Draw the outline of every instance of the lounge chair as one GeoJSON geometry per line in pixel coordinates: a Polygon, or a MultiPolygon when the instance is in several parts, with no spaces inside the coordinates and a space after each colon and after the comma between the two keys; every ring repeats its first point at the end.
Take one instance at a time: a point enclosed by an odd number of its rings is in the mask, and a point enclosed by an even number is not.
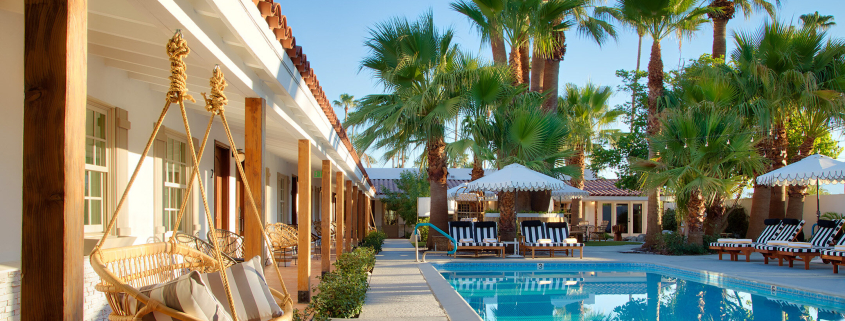
{"type": "Polygon", "coordinates": [[[532,254],[532,258],[535,258],[535,250],[546,250],[552,246],[550,239],[546,242],[540,243],[540,240],[546,239],[545,230],[542,222],[538,220],[528,220],[521,222],[520,229],[521,233],[520,244],[520,249],[524,252],[531,249],[532,254]]]}
{"type": "Polygon", "coordinates": [[[779,266],[783,265],[784,258],[789,262],[788,266],[793,268],[793,262],[796,260],[804,262],[805,270],[809,270],[809,264],[811,259],[820,255],[821,250],[831,249],[835,241],[835,237],[839,232],[845,222],[845,220],[818,220],[819,230],[813,236],[810,242],[791,242],[790,245],[778,247],[776,255],[779,261],[779,266]]]}
{"type": "Polygon", "coordinates": [[[833,266],[833,272],[838,274],[838,270],[840,265],[845,265],[845,235],[839,239],[839,241],[835,244],[833,249],[822,250],[820,254],[821,258],[826,263],[830,262],[833,266]]]}
{"type": "Polygon", "coordinates": [[[768,264],[769,259],[777,255],[778,247],[786,245],[790,242],[794,242],[796,238],[801,231],[805,223],[805,220],[789,219],[784,219],[782,222],[784,225],[783,229],[771,240],[770,240],[765,244],[759,244],[754,246],[754,251],[763,255],[764,259],[764,264],[768,264]]]}
{"type": "Polygon", "coordinates": [[[478,256],[478,250],[499,250],[501,257],[505,258],[505,244],[501,242],[498,236],[497,222],[475,222],[473,224],[474,234],[473,234],[477,249],[476,250],[476,256],[478,256]]]}
{"type": "Polygon", "coordinates": [[[719,256],[719,260],[722,260],[722,256],[725,252],[730,255],[730,261],[738,261],[738,255],[745,255],[746,262],[750,262],[750,254],[754,252],[754,248],[756,245],[765,244],[779,234],[784,227],[780,219],[766,219],[764,222],[765,227],[755,243],[748,239],[720,239],[716,242],[710,243],[709,249],[716,250],[719,256]]]}
{"type": "Polygon", "coordinates": [[[474,250],[476,246],[475,238],[474,240],[473,235],[473,231],[472,222],[452,221],[454,222],[448,222],[449,232],[450,236],[455,239],[457,245],[456,252],[452,255],[457,257],[457,251],[466,250],[474,250]]]}
{"type": "Polygon", "coordinates": [[[574,256],[574,251],[579,249],[580,258],[583,259],[583,253],[584,243],[577,242],[577,240],[568,238],[568,224],[564,222],[551,222],[545,224],[546,230],[546,234],[551,240],[553,246],[549,248],[551,257],[554,257],[554,250],[563,250],[571,256],[574,256]]]}

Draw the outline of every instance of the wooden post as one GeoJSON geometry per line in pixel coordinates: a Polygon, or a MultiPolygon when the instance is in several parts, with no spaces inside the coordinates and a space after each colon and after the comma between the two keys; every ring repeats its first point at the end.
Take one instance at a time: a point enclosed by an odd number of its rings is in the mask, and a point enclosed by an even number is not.
{"type": "Polygon", "coordinates": [[[364,223],[365,221],[365,237],[367,232],[368,232],[372,222],[371,206],[370,201],[371,203],[371,200],[369,196],[365,195],[365,218],[364,223]]]}
{"type": "Polygon", "coordinates": [[[322,189],[321,193],[322,203],[322,211],[321,222],[322,226],[321,255],[321,266],[322,276],[329,272],[331,260],[331,237],[330,239],[331,209],[332,188],[331,177],[331,162],[328,160],[322,160],[322,189]]]}
{"type": "Polygon", "coordinates": [[[336,172],[336,185],[337,189],[336,196],[336,209],[335,207],[336,215],[335,217],[336,221],[336,243],[335,248],[336,254],[336,258],[340,257],[344,248],[344,210],[345,206],[344,181],[344,176],[342,172],[336,172]]]}
{"type": "Polygon", "coordinates": [[[353,186],[351,195],[352,201],[352,212],[351,217],[352,221],[351,224],[352,234],[352,238],[353,246],[358,243],[359,239],[359,235],[357,230],[358,226],[357,221],[358,223],[358,213],[359,213],[358,209],[359,201],[357,197],[358,191],[357,186],[353,186]]]}
{"type": "Polygon", "coordinates": [[[297,283],[298,299],[298,303],[306,303],[310,302],[311,243],[311,148],[309,140],[299,140],[298,149],[298,205],[298,275],[297,283]]]}
{"type": "Polygon", "coordinates": [[[360,188],[357,192],[356,204],[357,204],[357,222],[358,237],[359,243],[364,237],[366,232],[364,229],[364,221],[365,213],[363,193],[360,188]]]}
{"type": "MultiPolygon", "coordinates": [[[[7,157],[23,157],[22,178],[22,238],[21,301],[22,320],[81,320],[83,316],[83,254],[83,239],[84,177],[87,65],[87,0],[61,0],[47,1],[25,0],[24,84],[25,88],[23,144],[23,155],[7,154],[7,157]]],[[[20,30],[8,30],[4,32],[20,32],[20,30]]]]}
{"type": "MultiPolygon", "coordinates": [[[[254,197],[259,217],[264,218],[265,190],[265,180],[264,169],[266,130],[265,121],[266,117],[266,104],[264,98],[245,98],[245,132],[244,136],[245,142],[244,147],[245,151],[244,172],[249,185],[244,187],[250,189],[254,197]]],[[[263,256],[262,222],[257,220],[252,208],[247,201],[244,207],[244,259],[248,260],[256,256],[263,256]]]]}
{"type": "Polygon", "coordinates": [[[344,240],[346,252],[351,251],[352,229],[352,215],[353,217],[352,209],[353,205],[352,194],[353,189],[351,180],[346,180],[345,199],[345,210],[344,212],[345,226],[344,240]]]}

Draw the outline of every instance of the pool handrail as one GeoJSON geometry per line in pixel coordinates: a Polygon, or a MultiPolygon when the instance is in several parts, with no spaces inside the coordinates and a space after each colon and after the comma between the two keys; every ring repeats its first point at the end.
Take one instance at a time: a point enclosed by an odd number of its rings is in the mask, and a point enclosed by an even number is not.
{"type": "MultiPolygon", "coordinates": [[[[447,255],[451,255],[455,253],[457,249],[457,241],[452,237],[434,225],[430,223],[419,223],[415,225],[414,230],[412,236],[416,237],[415,238],[415,248],[416,262],[421,262],[419,259],[419,240],[420,236],[418,230],[421,226],[428,226],[446,237],[453,244],[453,248],[449,251],[446,251],[447,255]]],[[[423,258],[422,262],[425,262],[425,255],[431,251],[427,251],[423,254],[423,258]]],[[[445,252],[443,251],[436,251],[439,252],[445,252]]]]}

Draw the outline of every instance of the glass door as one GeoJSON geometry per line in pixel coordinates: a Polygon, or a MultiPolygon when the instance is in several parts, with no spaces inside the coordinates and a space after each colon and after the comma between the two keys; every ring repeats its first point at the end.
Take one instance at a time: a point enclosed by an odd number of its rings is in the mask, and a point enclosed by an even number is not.
{"type": "Polygon", "coordinates": [[[616,203],[616,220],[615,224],[623,226],[622,234],[628,234],[631,230],[629,224],[630,220],[629,205],[628,203],[616,203]]]}

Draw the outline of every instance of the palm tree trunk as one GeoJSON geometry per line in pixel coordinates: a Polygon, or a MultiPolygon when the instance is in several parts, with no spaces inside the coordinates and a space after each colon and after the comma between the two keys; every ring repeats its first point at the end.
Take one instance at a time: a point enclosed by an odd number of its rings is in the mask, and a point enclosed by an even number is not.
{"type": "Polygon", "coordinates": [[[477,180],[478,179],[484,176],[484,173],[482,161],[476,156],[474,154],[473,161],[473,167],[471,173],[471,181],[477,180]]]}
{"type": "Polygon", "coordinates": [[[720,58],[724,59],[726,52],[726,26],[729,20],[724,18],[714,18],[713,21],[713,37],[712,54],[713,58],[720,58]]]}
{"type": "MultiPolygon", "coordinates": [[[[790,185],[788,188],[788,199],[785,217],[793,219],[803,219],[804,215],[804,210],[805,198],[807,191],[807,185],[790,185]]],[[[795,163],[805,158],[811,154],[816,137],[814,136],[805,134],[802,143],[798,149],[798,154],[792,157],[790,163],[795,163]]]]}
{"type": "MultiPolygon", "coordinates": [[[[660,43],[655,40],[652,45],[650,61],[648,67],[648,86],[649,90],[648,101],[648,117],[647,130],[648,136],[652,137],[660,132],[660,125],[657,110],[657,102],[659,97],[663,95],[663,81],[664,77],[660,43]]],[[[659,202],[660,188],[653,188],[648,191],[647,228],[647,234],[646,241],[643,247],[648,248],[653,247],[662,232],[660,225],[660,206],[659,202]]],[[[649,158],[655,158],[654,147],[650,142],[649,147],[649,158]]]]}
{"type": "Polygon", "coordinates": [[[537,53],[535,47],[535,51],[531,57],[530,82],[530,90],[536,92],[541,92],[543,84],[543,80],[544,66],[545,60],[542,56],[537,53]]]}
{"type": "Polygon", "coordinates": [[[746,238],[756,239],[764,229],[763,221],[769,217],[769,213],[771,193],[771,188],[768,186],[759,185],[755,183],[751,203],[751,211],[748,229],[746,233],[746,238]]]}
{"type": "Polygon", "coordinates": [[[529,66],[530,62],[530,51],[527,43],[519,47],[520,55],[520,64],[522,73],[522,77],[523,83],[528,83],[530,78],[530,70],[529,66]]]}
{"type": "MultiPolygon", "coordinates": [[[[643,35],[638,33],[638,40],[637,57],[635,73],[633,79],[638,84],[638,76],[640,69],[641,55],[642,43],[643,35]]],[[[636,117],[636,95],[637,93],[635,85],[632,89],[631,112],[631,132],[635,131],[634,130],[634,120],[636,117]]]]}
{"type": "MultiPolygon", "coordinates": [[[[498,65],[503,65],[507,64],[507,58],[506,49],[503,37],[501,33],[494,33],[490,35],[490,38],[492,53],[494,63],[498,65]]],[[[491,30],[497,30],[496,22],[497,21],[491,20],[490,25],[491,30]]]]}
{"type": "Polygon", "coordinates": [[[560,63],[564,58],[566,51],[566,40],[565,33],[561,31],[557,33],[558,41],[558,48],[550,56],[545,59],[541,92],[546,93],[548,99],[544,102],[543,107],[546,112],[556,112],[558,105],[558,95],[559,81],[560,63]]]}
{"type": "Polygon", "coordinates": [[[718,193],[715,197],[712,203],[706,209],[706,213],[704,223],[704,231],[705,235],[714,235],[721,232],[722,224],[725,219],[725,214],[726,210],[725,205],[725,195],[718,193]]]}
{"type": "Polygon", "coordinates": [[[696,190],[692,192],[689,198],[687,206],[687,222],[688,244],[703,245],[705,207],[703,198],[700,191],[696,190]]]}
{"type": "Polygon", "coordinates": [[[518,85],[524,83],[524,79],[522,77],[521,59],[520,54],[520,49],[512,47],[509,56],[509,68],[513,78],[513,84],[518,85]]]}
{"type": "MultiPolygon", "coordinates": [[[[788,140],[786,128],[783,122],[780,122],[775,125],[773,132],[775,136],[772,146],[772,150],[768,155],[770,158],[772,166],[770,170],[776,170],[783,167],[787,164],[787,155],[786,151],[788,147],[788,140]]],[[[785,186],[774,186],[771,193],[769,218],[774,218],[781,219],[785,218],[785,209],[786,205],[784,196],[785,196],[785,186]]]]}
{"type": "Polygon", "coordinates": [[[515,224],[515,202],[516,196],[514,192],[498,192],[500,219],[499,217],[500,239],[509,241],[514,238],[516,229],[515,224]]]}
{"type": "Polygon", "coordinates": [[[544,64],[543,81],[543,87],[542,92],[548,95],[546,100],[543,105],[543,109],[548,113],[555,112],[558,107],[558,84],[560,60],[552,59],[546,59],[544,64]]]}
{"type": "MultiPolygon", "coordinates": [[[[448,212],[447,193],[447,183],[448,171],[447,169],[446,144],[443,136],[430,138],[427,144],[428,162],[428,176],[430,184],[430,193],[431,197],[430,212],[430,222],[437,227],[444,231],[447,231],[448,212]]],[[[434,243],[431,237],[429,237],[428,245],[433,246],[434,243]]]]}
{"type": "MultiPolygon", "coordinates": [[[[578,166],[580,174],[578,178],[573,177],[570,181],[570,185],[579,189],[584,189],[584,176],[586,167],[584,146],[576,146],[575,155],[569,159],[568,165],[578,166]]],[[[578,199],[572,199],[571,214],[571,219],[570,224],[573,226],[577,226],[580,221],[583,211],[582,206],[583,202],[580,198],[578,199]]]]}

